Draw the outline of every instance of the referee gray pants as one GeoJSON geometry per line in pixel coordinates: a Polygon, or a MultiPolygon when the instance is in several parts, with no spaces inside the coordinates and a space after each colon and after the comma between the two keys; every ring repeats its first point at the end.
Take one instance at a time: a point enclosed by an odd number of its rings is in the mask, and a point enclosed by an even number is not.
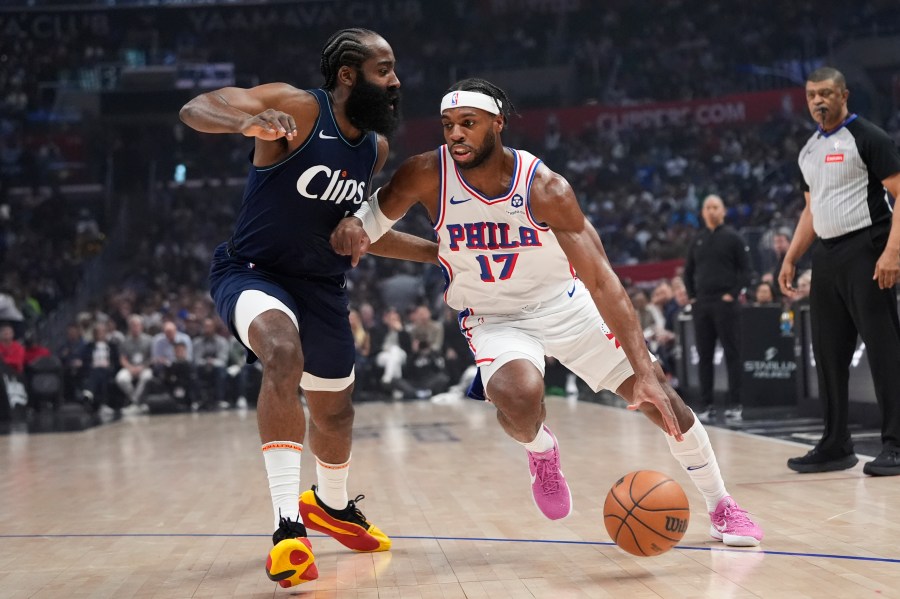
{"type": "Polygon", "coordinates": [[[882,442],[884,448],[900,448],[900,320],[895,289],[881,290],[873,277],[876,262],[884,250],[889,232],[889,223],[880,223],[832,240],[820,240],[813,251],[810,302],[813,352],[816,360],[819,390],[825,417],[825,431],[819,445],[824,451],[842,453],[852,451],[849,429],[849,372],[858,334],[865,344],[882,419],[882,442]]]}

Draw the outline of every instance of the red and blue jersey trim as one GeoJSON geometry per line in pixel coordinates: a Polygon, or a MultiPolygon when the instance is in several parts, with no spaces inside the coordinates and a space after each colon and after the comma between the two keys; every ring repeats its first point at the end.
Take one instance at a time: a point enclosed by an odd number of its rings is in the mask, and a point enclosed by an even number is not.
{"type": "Polygon", "coordinates": [[[525,213],[530,223],[537,229],[543,231],[547,231],[551,228],[545,223],[538,223],[537,219],[535,218],[531,208],[530,195],[531,189],[538,166],[542,163],[542,160],[536,158],[532,163],[528,169],[526,195],[526,208],[525,213]]]}
{"type": "Polygon", "coordinates": [[[437,204],[437,213],[433,227],[437,232],[442,226],[446,212],[446,208],[445,204],[447,200],[446,195],[447,182],[446,181],[446,163],[447,159],[445,150],[446,144],[437,149],[440,164],[439,179],[439,196],[437,204]]]}
{"type": "Polygon", "coordinates": [[[513,174],[509,189],[503,194],[494,198],[489,198],[468,183],[463,176],[455,162],[453,164],[454,170],[459,181],[462,187],[476,199],[487,204],[493,204],[507,201],[512,198],[518,185],[522,173],[521,164],[521,160],[518,151],[513,150],[515,161],[513,174]]]}

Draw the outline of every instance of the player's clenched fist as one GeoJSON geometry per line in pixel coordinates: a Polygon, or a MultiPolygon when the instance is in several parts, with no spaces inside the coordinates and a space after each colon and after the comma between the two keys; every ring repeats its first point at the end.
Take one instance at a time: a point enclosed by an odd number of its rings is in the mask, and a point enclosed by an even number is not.
{"type": "Polygon", "coordinates": [[[344,218],[340,221],[332,233],[330,239],[331,245],[337,254],[351,256],[351,264],[355,267],[358,263],[360,256],[365,254],[368,250],[370,243],[370,239],[363,228],[360,219],[354,216],[344,218]]]}
{"type": "Polygon", "coordinates": [[[241,129],[241,133],[248,137],[254,137],[269,141],[285,137],[291,141],[296,133],[296,124],[294,118],[289,114],[273,109],[268,109],[245,120],[241,129]]]}

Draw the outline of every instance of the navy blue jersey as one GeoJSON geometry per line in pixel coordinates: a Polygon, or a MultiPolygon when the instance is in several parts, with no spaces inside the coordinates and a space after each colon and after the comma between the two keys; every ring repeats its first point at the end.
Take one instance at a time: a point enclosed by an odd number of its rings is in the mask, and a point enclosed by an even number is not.
{"type": "Polygon", "coordinates": [[[355,212],[370,193],[369,187],[377,159],[377,135],[371,131],[354,145],[343,137],[334,118],[329,95],[322,89],[307,90],[317,98],[320,108],[316,123],[305,143],[277,164],[264,167],[251,166],[240,211],[232,238],[233,251],[235,255],[270,272],[290,276],[316,275],[323,276],[339,275],[350,269],[350,257],[336,254],[329,243],[330,235],[339,221],[346,216],[355,212]]]}

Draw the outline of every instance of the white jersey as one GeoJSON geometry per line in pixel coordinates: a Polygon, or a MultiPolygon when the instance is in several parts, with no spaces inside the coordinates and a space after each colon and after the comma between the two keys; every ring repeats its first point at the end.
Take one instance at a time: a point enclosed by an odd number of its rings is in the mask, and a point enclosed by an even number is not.
{"type": "Polygon", "coordinates": [[[447,304],[457,310],[471,309],[474,314],[510,314],[559,296],[568,287],[573,287],[574,272],[557,239],[547,225],[536,222],[530,207],[530,188],[540,160],[528,152],[515,150],[515,165],[510,188],[500,197],[488,198],[464,180],[464,172],[458,169],[445,144],[438,149],[441,165],[441,192],[435,229],[439,244],[439,261],[448,282],[445,294],[447,304]]]}

